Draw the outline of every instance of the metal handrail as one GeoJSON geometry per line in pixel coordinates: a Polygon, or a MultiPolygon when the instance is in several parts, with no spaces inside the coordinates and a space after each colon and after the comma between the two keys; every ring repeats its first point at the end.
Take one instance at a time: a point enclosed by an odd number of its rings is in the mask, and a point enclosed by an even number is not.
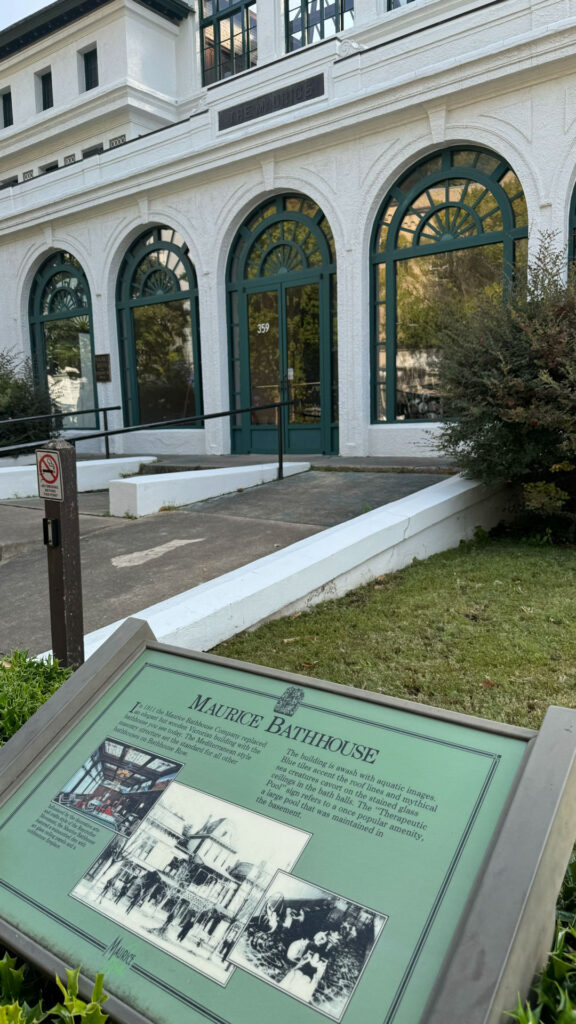
{"type": "Polygon", "coordinates": [[[121,406],[115,406],[113,407],[102,407],[91,409],[84,409],[71,412],[59,411],[55,411],[49,414],[40,414],[35,416],[23,417],[10,417],[0,421],[0,427],[6,425],[11,425],[49,419],[62,418],[104,412],[121,410],[121,406]]]}
{"type": "MultiPolygon", "coordinates": [[[[228,416],[234,416],[246,413],[258,412],[274,408],[278,410],[277,420],[278,442],[278,479],[283,479],[283,429],[280,408],[294,404],[293,399],[285,401],[236,409],[167,421],[160,421],[115,429],[86,433],[81,435],[65,437],[68,442],[75,445],[78,441],[95,439],[101,437],[105,437],[106,457],[109,458],[109,449],[108,438],[113,435],[118,435],[153,428],[169,427],[228,416]]],[[[18,452],[22,453],[39,448],[49,443],[51,439],[40,441],[30,442],[4,448],[0,446],[0,457],[18,452]]]]}
{"type": "MultiPolygon", "coordinates": [[[[19,417],[0,420],[0,428],[5,425],[12,425],[49,419],[53,420],[82,415],[88,415],[94,413],[103,413],[104,429],[108,433],[108,412],[121,410],[121,406],[116,406],[112,407],[101,407],[93,409],[81,410],[77,410],[73,412],[56,411],[49,414],[45,414],[29,417],[19,417]]],[[[108,435],[105,438],[105,450],[106,458],[110,458],[108,435]]],[[[46,442],[32,442],[31,444],[35,446],[46,442]]],[[[0,448],[0,455],[3,451],[2,446],[0,448]]]]}

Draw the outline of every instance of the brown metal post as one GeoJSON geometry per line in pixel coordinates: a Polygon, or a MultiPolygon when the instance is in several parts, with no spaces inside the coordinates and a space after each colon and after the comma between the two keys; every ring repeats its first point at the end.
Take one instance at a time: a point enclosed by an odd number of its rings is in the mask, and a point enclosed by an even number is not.
{"type": "Polygon", "coordinates": [[[54,655],[64,666],[78,668],[84,661],[83,613],[76,469],[76,454],[74,446],[63,440],[58,439],[45,445],[37,451],[40,496],[45,498],[44,541],[47,547],[52,647],[54,655]],[[51,475],[55,479],[51,485],[51,475]]]}
{"type": "MultiPolygon", "coordinates": [[[[105,455],[106,459],[110,459],[110,454],[109,437],[107,433],[105,436],[105,455]]],[[[104,431],[108,431],[108,421],[107,410],[103,408],[104,431]]]]}

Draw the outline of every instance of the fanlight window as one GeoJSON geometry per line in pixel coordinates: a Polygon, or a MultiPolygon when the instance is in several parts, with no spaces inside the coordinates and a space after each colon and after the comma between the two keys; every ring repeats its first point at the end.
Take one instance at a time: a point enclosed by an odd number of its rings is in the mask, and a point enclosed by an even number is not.
{"type": "MultiPolygon", "coordinates": [[[[125,256],[118,279],[117,302],[125,413],[128,424],[142,424],[185,419],[201,415],[202,407],[196,276],[184,240],[175,230],[163,226],[151,229],[136,239],[125,256]]],[[[201,422],[183,425],[201,426],[201,422]]]]}
{"type": "Polygon", "coordinates": [[[440,315],[452,308],[461,315],[470,314],[483,299],[501,295],[504,283],[511,278],[515,266],[525,265],[527,245],[527,206],[520,182],[506,161],[491,151],[453,148],[434,154],[410,170],[392,189],[381,210],[375,227],[372,251],[374,308],[373,333],[373,421],[380,422],[399,420],[436,420],[443,416],[442,399],[435,377],[435,363],[440,341],[440,315]]]}
{"type": "Polygon", "coordinates": [[[97,403],[93,364],[93,351],[90,292],[82,267],[76,258],[67,252],[59,251],[51,255],[42,265],[35,277],[30,294],[29,315],[33,361],[38,384],[47,389],[55,407],[68,414],[64,421],[65,428],[92,428],[98,425],[94,412],[83,414],[82,410],[95,410],[97,403]]]}

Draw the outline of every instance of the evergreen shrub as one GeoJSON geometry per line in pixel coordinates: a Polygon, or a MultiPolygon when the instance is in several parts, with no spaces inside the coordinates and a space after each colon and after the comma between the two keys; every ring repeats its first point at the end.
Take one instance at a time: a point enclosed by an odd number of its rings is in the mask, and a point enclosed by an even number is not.
{"type": "MultiPolygon", "coordinates": [[[[0,420],[49,414],[55,411],[47,391],[38,388],[34,380],[32,365],[29,359],[20,360],[12,351],[0,351],[0,420]]],[[[54,435],[50,421],[40,421],[31,423],[0,426],[0,447],[39,440],[44,440],[54,435]]],[[[56,421],[52,426],[57,427],[56,421]]]]}
{"type": "Polygon", "coordinates": [[[447,419],[441,431],[441,448],[458,462],[466,475],[488,483],[505,481],[519,485],[521,506],[518,526],[527,532],[550,532],[555,539],[576,540],[576,277],[571,273],[566,281],[564,256],[554,246],[554,236],[542,236],[539,249],[523,280],[516,283],[504,298],[487,298],[469,318],[459,317],[451,311],[442,328],[442,346],[438,363],[439,389],[445,397],[447,419]]]}

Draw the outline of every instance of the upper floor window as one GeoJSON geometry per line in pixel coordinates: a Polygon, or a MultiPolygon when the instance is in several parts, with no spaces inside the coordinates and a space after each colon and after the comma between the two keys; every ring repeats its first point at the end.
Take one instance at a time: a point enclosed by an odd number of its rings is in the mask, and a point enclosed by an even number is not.
{"type": "Polygon", "coordinates": [[[102,143],[98,143],[82,151],[82,158],[85,159],[103,153],[104,147],[102,143]]]}
{"type": "Polygon", "coordinates": [[[13,117],[12,96],[10,90],[7,90],[2,93],[2,127],[8,127],[13,125],[13,117]]]}
{"type": "Polygon", "coordinates": [[[256,65],[257,61],[257,7],[256,0],[200,0],[200,23],[203,84],[208,85],[239,73],[256,65]]]}
{"type": "Polygon", "coordinates": [[[42,111],[51,108],[54,104],[53,98],[52,75],[50,69],[36,74],[36,98],[38,111],[42,111]]]}
{"type": "Polygon", "coordinates": [[[83,62],[83,68],[84,90],[87,91],[97,87],[99,83],[98,69],[97,48],[93,47],[82,54],[83,62]]]}
{"type": "Polygon", "coordinates": [[[354,0],[287,0],[286,9],[286,49],[290,52],[319,41],[333,35],[338,32],[352,27],[354,23],[354,0]]]}

